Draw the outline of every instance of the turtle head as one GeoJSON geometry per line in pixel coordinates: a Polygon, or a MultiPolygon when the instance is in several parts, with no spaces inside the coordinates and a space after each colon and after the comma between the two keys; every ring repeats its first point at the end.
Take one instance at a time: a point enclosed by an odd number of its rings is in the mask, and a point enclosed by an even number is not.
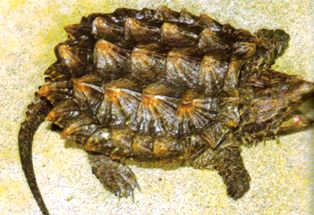
{"type": "Polygon", "coordinates": [[[271,70],[268,69],[262,70],[252,75],[246,81],[242,95],[243,100],[243,104],[241,116],[240,130],[239,134],[244,136],[246,135],[255,142],[262,140],[271,138],[277,135],[292,133],[298,131],[303,130],[311,126],[313,120],[307,116],[312,107],[307,103],[314,98],[314,83],[303,80],[297,76],[289,75],[271,70]]]}

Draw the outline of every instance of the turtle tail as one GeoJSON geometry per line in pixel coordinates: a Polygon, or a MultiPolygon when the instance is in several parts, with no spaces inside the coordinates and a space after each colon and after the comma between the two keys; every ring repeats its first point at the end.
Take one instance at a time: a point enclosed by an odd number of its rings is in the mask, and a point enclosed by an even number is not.
{"type": "Polygon", "coordinates": [[[48,209],[47,209],[43,200],[37,184],[34,172],[32,160],[32,143],[34,135],[40,124],[44,121],[46,116],[51,109],[51,105],[47,99],[39,97],[36,93],[34,100],[28,107],[28,109],[26,113],[26,117],[25,121],[21,125],[20,130],[18,136],[18,142],[20,159],[22,167],[24,173],[31,191],[37,203],[41,210],[44,215],[49,215],[48,209]]]}

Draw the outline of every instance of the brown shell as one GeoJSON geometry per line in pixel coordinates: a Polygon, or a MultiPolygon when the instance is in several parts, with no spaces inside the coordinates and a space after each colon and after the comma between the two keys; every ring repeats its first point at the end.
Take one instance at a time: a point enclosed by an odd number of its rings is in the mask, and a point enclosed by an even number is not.
{"type": "MultiPolygon", "coordinates": [[[[267,75],[270,80],[278,73],[268,69],[274,61],[275,57],[280,54],[287,45],[289,36],[281,30],[261,30],[255,35],[241,29],[235,29],[229,25],[222,25],[204,14],[198,17],[183,10],[180,14],[162,6],[157,11],[146,9],[141,10],[119,9],[111,14],[94,14],[83,18],[80,24],[71,25],[66,27],[70,39],[59,44],[55,49],[57,60],[46,72],[46,84],[40,88],[39,94],[47,98],[54,106],[48,117],[50,121],[57,124],[63,128],[62,138],[74,139],[83,143],[86,150],[97,151],[110,155],[119,152],[121,156],[139,156],[136,140],[139,136],[149,136],[153,138],[144,150],[149,152],[148,157],[161,157],[153,148],[158,147],[157,138],[169,138],[169,145],[164,144],[165,150],[172,148],[171,140],[178,142],[184,137],[184,141],[190,141],[185,137],[200,136],[205,145],[215,147],[219,144],[210,138],[204,138],[213,124],[218,124],[221,129],[234,133],[246,131],[245,135],[253,136],[258,131],[251,124],[251,129],[246,128],[250,119],[260,124],[267,123],[270,132],[275,134],[282,119],[287,115],[288,111],[280,111],[292,105],[289,97],[294,97],[289,87],[284,93],[282,89],[283,85],[271,83],[267,86],[254,86],[254,81],[264,81],[255,79],[256,74],[267,75]],[[133,135],[129,145],[121,147],[113,131],[118,129],[122,132],[128,130],[133,135]],[[262,94],[268,91],[282,91],[275,97],[265,98],[262,94]],[[108,133],[106,140],[100,131],[105,128],[108,133]],[[269,123],[270,118],[277,118],[269,123]],[[105,147],[110,140],[110,147],[105,147]],[[260,95],[255,95],[255,89],[260,95]]],[[[181,150],[174,153],[179,155],[181,150]]]]}

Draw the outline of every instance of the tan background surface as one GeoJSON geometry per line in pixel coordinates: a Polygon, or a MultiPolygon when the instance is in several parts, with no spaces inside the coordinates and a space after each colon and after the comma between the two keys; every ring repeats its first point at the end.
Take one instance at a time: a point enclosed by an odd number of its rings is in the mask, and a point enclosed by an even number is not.
{"type": "MultiPolygon", "coordinates": [[[[132,170],[136,173],[142,192],[136,191],[134,203],[129,199],[118,199],[103,188],[91,171],[85,153],[77,149],[67,148],[57,134],[49,131],[45,122],[36,133],[34,144],[34,164],[39,186],[51,214],[311,214],[311,208],[313,185],[311,178],[314,144],[311,130],[282,138],[280,144],[269,142],[250,149],[244,149],[243,154],[246,166],[252,177],[251,190],[241,199],[235,202],[226,196],[225,188],[219,176],[214,172],[183,168],[172,170],[166,170],[155,168],[142,168],[131,165],[132,170]]],[[[133,0],[125,1],[87,0],[75,1],[57,0],[41,1],[13,0],[15,1],[0,0],[0,121],[0,214],[40,214],[30,192],[20,166],[17,149],[17,135],[20,123],[23,119],[27,104],[29,104],[36,89],[43,81],[43,72],[54,60],[53,47],[66,36],[62,29],[65,24],[78,22],[81,16],[94,12],[109,12],[118,7],[130,7],[135,8],[150,7],[155,8],[162,3],[178,10],[184,7],[197,14],[205,12],[224,23],[229,22],[235,26],[249,29],[253,31],[263,27],[285,29],[291,36],[290,48],[274,67],[288,73],[298,74],[308,80],[314,81],[314,31],[313,26],[314,8],[311,0],[283,0],[271,1],[259,0],[237,1],[219,0],[197,1],[187,0],[165,1],[133,0]]]]}

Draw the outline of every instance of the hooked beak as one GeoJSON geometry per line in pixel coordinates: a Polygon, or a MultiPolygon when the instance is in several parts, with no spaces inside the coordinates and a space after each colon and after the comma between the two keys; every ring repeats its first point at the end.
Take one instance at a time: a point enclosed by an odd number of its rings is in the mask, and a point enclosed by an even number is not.
{"type": "Polygon", "coordinates": [[[307,99],[295,110],[295,111],[288,115],[286,119],[281,125],[278,131],[279,136],[280,135],[285,135],[297,132],[303,131],[314,125],[314,96],[307,99]]]}

